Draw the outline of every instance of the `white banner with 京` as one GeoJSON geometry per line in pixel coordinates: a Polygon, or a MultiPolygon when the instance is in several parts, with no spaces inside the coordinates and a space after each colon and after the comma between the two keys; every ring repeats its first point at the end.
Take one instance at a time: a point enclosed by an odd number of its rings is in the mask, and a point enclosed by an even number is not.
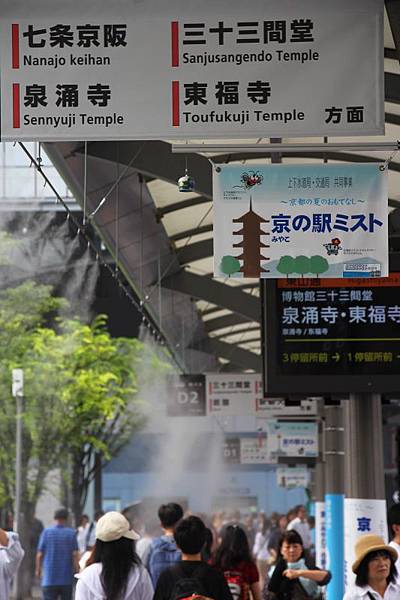
{"type": "Polygon", "coordinates": [[[123,0],[82,2],[78,7],[75,0],[35,0],[0,0],[1,112],[2,137],[7,140],[22,139],[57,140],[67,139],[248,138],[252,136],[307,136],[374,135],[384,133],[383,60],[383,3],[379,0],[304,0],[300,4],[287,0],[252,0],[251,5],[238,1],[154,0],[139,1],[123,0]]]}
{"type": "Polygon", "coordinates": [[[261,163],[249,165],[223,165],[214,167],[213,185],[214,213],[214,273],[215,277],[256,278],[335,278],[386,277],[388,273],[388,202],[387,171],[382,164],[286,165],[267,165],[261,163]]]}
{"type": "Polygon", "coordinates": [[[368,534],[374,534],[380,536],[386,544],[388,540],[387,515],[387,511],[386,500],[345,498],[344,503],[344,547],[345,569],[345,586],[349,587],[355,582],[355,576],[352,570],[352,565],[356,558],[354,548],[356,541],[360,536],[368,534]]]}

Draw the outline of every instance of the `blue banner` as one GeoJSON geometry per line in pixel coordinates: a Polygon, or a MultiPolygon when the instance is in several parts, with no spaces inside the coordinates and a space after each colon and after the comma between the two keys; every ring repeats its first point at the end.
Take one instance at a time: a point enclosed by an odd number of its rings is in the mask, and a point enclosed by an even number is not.
{"type": "Polygon", "coordinates": [[[341,600],[344,594],[344,495],[340,494],[327,494],[325,497],[326,538],[327,568],[332,572],[332,579],[327,588],[327,600],[341,600]]]}

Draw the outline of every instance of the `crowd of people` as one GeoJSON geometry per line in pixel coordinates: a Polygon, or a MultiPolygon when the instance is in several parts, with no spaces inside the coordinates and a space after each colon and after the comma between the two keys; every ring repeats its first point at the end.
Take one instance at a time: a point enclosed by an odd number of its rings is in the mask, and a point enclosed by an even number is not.
{"type": "MultiPolygon", "coordinates": [[[[247,600],[318,600],[331,579],[330,571],[318,567],[315,563],[312,525],[303,506],[298,506],[288,514],[252,515],[242,518],[239,512],[219,512],[211,516],[187,514],[176,502],[160,505],[158,512],[159,532],[154,524],[146,528],[144,523],[130,521],[120,512],[97,512],[93,522],[84,514],[77,530],[68,526],[68,510],[56,510],[54,525],[43,530],[38,543],[36,558],[36,576],[40,577],[44,600],[100,600],[247,600]]],[[[370,534],[362,535],[355,546],[356,559],[351,567],[356,577],[354,586],[346,592],[343,600],[400,600],[400,578],[398,574],[400,563],[400,505],[396,505],[389,510],[388,520],[393,539],[388,545],[378,536],[370,534]]],[[[0,530],[0,600],[8,600],[11,582],[24,555],[16,533],[0,530]]]]}

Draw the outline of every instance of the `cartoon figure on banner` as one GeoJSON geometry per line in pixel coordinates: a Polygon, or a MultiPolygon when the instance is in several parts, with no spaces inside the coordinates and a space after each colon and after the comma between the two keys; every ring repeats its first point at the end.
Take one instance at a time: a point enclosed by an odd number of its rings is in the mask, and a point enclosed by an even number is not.
{"type": "Polygon", "coordinates": [[[328,256],[333,255],[338,255],[340,250],[342,250],[340,238],[332,238],[331,243],[325,244],[323,244],[327,251],[328,256]]]}
{"type": "Polygon", "coordinates": [[[252,188],[257,185],[261,184],[264,178],[263,175],[261,175],[259,171],[249,171],[249,173],[245,172],[243,173],[241,177],[241,181],[243,185],[237,186],[232,186],[235,187],[239,187],[243,188],[243,187],[247,190],[252,188]]]}

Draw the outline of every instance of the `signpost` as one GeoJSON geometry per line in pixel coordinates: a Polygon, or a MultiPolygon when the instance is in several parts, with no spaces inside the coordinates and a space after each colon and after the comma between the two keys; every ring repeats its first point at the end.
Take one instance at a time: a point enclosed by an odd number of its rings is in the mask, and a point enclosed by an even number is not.
{"type": "Polygon", "coordinates": [[[233,374],[207,373],[206,380],[207,414],[224,416],[233,415],[251,415],[255,414],[256,408],[262,397],[262,379],[260,374],[239,373],[233,374]]]}
{"type": "Polygon", "coordinates": [[[205,416],[206,412],[205,399],[205,377],[201,374],[169,376],[167,379],[167,416],[172,417],[201,416],[205,416]]]}
{"type": "Polygon", "coordinates": [[[265,394],[299,393],[354,392],[380,392],[399,391],[398,370],[400,366],[400,304],[396,300],[400,282],[400,273],[393,273],[387,278],[367,278],[347,280],[302,279],[263,283],[263,316],[265,349],[265,394]]]}
{"type": "Polygon", "coordinates": [[[81,3],[77,12],[75,0],[36,0],[34,4],[19,0],[0,0],[1,86],[1,110],[2,136],[4,140],[133,139],[244,138],[259,137],[261,130],[265,137],[377,135],[384,133],[383,62],[383,3],[378,0],[303,0],[301,6],[280,0],[252,0],[251,7],[235,0],[228,3],[190,0],[152,0],[140,1],[115,0],[111,3],[81,3]]]}
{"type": "Polygon", "coordinates": [[[376,163],[349,165],[336,164],[300,165],[268,165],[257,163],[250,166],[236,165],[215,166],[213,170],[214,224],[214,275],[218,277],[287,279],[300,276],[304,277],[345,278],[386,276],[388,272],[387,189],[387,169],[376,163]]]}
{"type": "Polygon", "coordinates": [[[14,528],[16,532],[20,532],[21,501],[22,481],[21,479],[22,475],[21,471],[22,467],[22,415],[23,407],[22,407],[24,387],[24,376],[23,369],[12,369],[12,394],[16,401],[16,471],[15,494],[15,503],[14,528]]]}

